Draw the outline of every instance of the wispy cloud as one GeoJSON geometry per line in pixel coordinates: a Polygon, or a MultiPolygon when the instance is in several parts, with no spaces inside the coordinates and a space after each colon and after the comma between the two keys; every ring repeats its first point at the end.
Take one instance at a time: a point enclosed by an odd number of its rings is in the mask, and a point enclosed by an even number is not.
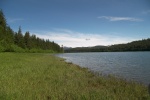
{"type": "Polygon", "coordinates": [[[48,40],[53,41],[59,44],[60,45],[62,45],[70,47],[85,47],[89,46],[104,45],[109,45],[123,43],[131,42],[132,41],[136,39],[127,37],[122,37],[111,35],[102,35],[89,33],[89,34],[82,33],[64,29],[60,29],[60,30],[45,32],[43,34],[39,34],[37,31],[36,33],[34,32],[31,34],[36,34],[36,36],[37,36],[44,39],[50,39],[48,40]]]}
{"type": "Polygon", "coordinates": [[[8,22],[10,23],[14,23],[19,21],[23,21],[25,19],[21,18],[8,18],[8,22]]]}
{"type": "Polygon", "coordinates": [[[97,17],[101,19],[106,19],[110,21],[137,21],[135,22],[144,21],[142,19],[130,17],[120,17],[106,16],[99,16],[101,17],[97,17]]]}
{"type": "Polygon", "coordinates": [[[141,12],[144,14],[150,14],[150,10],[146,10],[146,11],[141,12]]]}

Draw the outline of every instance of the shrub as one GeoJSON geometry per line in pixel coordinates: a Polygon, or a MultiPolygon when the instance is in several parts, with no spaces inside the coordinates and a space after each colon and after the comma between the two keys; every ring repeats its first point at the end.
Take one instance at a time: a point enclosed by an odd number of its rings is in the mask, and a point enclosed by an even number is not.
{"type": "Polygon", "coordinates": [[[10,48],[10,51],[13,52],[25,52],[25,49],[22,48],[16,45],[12,44],[10,48]]]}

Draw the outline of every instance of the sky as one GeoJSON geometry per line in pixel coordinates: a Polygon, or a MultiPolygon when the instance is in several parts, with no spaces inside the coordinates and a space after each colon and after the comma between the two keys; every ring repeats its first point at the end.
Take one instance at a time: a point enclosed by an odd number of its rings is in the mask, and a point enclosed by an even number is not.
{"type": "Polygon", "coordinates": [[[69,47],[81,47],[101,45],[106,45],[104,46],[123,43],[127,43],[132,41],[150,38],[150,0],[0,0],[0,9],[2,9],[8,24],[16,33],[21,25],[23,35],[27,30],[31,34],[35,34],[36,36],[44,39],[48,39],[57,43],[61,46],[61,45],[69,47]]]}

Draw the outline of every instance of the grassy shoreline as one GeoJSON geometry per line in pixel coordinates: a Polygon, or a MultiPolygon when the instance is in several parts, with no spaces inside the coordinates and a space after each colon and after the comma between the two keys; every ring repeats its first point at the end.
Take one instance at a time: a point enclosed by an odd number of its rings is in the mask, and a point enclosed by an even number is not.
{"type": "Polygon", "coordinates": [[[55,100],[142,100],[146,100],[150,99],[147,88],[145,86],[135,83],[127,82],[123,80],[112,77],[108,77],[106,78],[101,76],[97,76],[92,73],[85,68],[80,68],[79,66],[69,63],[65,62],[64,59],[59,58],[48,54],[44,54],[22,53],[0,53],[0,88],[0,100],[55,100]]]}

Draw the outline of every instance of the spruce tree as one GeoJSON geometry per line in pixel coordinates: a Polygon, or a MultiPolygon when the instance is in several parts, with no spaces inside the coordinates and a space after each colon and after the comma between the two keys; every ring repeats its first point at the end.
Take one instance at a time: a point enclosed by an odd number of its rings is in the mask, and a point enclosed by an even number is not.
{"type": "Polygon", "coordinates": [[[26,32],[24,36],[24,41],[26,48],[31,49],[31,44],[30,33],[28,32],[26,32]]]}
{"type": "Polygon", "coordinates": [[[15,44],[22,48],[25,48],[25,44],[23,35],[21,29],[21,27],[19,27],[18,33],[15,34],[15,44]]]}
{"type": "Polygon", "coordinates": [[[6,39],[7,39],[7,35],[6,32],[7,34],[6,29],[7,25],[5,17],[2,10],[0,10],[0,51],[6,51],[6,50],[8,46],[6,39]]]}
{"type": "Polygon", "coordinates": [[[2,10],[0,10],[0,41],[3,39],[5,39],[6,30],[6,26],[7,26],[5,17],[2,10]]]}
{"type": "Polygon", "coordinates": [[[7,27],[7,31],[6,32],[7,38],[6,39],[7,43],[11,45],[12,44],[14,44],[14,32],[8,25],[7,27]]]}

